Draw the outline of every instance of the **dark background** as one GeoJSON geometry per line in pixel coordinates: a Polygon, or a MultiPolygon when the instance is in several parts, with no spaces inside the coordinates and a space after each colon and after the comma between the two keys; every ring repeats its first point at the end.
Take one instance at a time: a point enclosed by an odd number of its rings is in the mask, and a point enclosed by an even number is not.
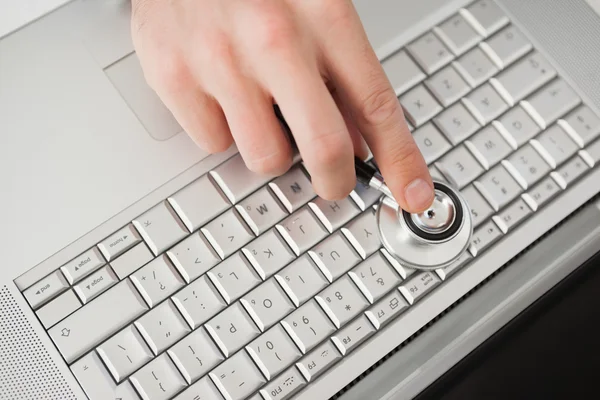
{"type": "Polygon", "coordinates": [[[415,399],[419,400],[542,399],[600,398],[600,335],[600,254],[598,254],[518,316],[415,399]]]}

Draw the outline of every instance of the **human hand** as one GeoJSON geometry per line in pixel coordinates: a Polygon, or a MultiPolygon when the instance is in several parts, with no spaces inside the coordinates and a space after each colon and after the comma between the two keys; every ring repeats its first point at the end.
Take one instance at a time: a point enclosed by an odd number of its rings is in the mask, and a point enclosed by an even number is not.
{"type": "Polygon", "coordinates": [[[235,141],[239,151],[249,169],[258,173],[281,174],[290,167],[293,158],[290,144],[273,111],[273,105],[277,104],[290,128],[317,194],[330,201],[344,197],[355,187],[354,155],[364,158],[369,147],[389,187],[400,206],[408,212],[422,212],[433,202],[433,186],[426,164],[405,122],[402,109],[367,38],[351,0],[177,0],[132,0],[132,37],[146,79],[183,128],[202,149],[210,153],[224,151],[235,141]]]}

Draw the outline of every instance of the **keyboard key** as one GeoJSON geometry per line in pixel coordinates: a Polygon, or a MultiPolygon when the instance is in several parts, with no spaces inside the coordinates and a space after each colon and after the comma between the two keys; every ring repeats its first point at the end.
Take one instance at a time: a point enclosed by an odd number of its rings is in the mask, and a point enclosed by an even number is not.
{"type": "Polygon", "coordinates": [[[595,165],[597,165],[600,161],[600,140],[597,140],[586,148],[586,152],[590,157],[592,161],[594,161],[595,165]]]}
{"type": "Polygon", "coordinates": [[[189,231],[194,232],[218,215],[225,211],[231,205],[225,196],[210,179],[208,175],[204,175],[191,183],[173,195],[168,198],[169,203],[177,213],[189,231]]]}
{"type": "Polygon", "coordinates": [[[350,276],[368,299],[371,304],[377,301],[400,283],[401,278],[388,263],[381,253],[377,252],[368,258],[352,270],[349,274],[350,276]]]}
{"type": "Polygon", "coordinates": [[[295,253],[296,255],[300,255],[316,244],[327,236],[328,232],[320,223],[312,213],[309,208],[305,206],[287,218],[277,225],[277,229],[295,253]]]}
{"type": "Polygon", "coordinates": [[[211,176],[225,194],[231,203],[235,204],[261,187],[271,180],[273,176],[255,173],[249,170],[246,166],[240,154],[237,154],[210,172],[211,176]]]}
{"type": "Polygon", "coordinates": [[[136,228],[154,254],[157,255],[169,248],[187,235],[188,231],[168,203],[166,201],[158,204],[134,220],[133,223],[136,228]]]}
{"type": "Polygon", "coordinates": [[[121,282],[93,301],[78,310],[47,331],[68,364],[81,356],[144,313],[148,308],[130,281],[126,280],[121,282]]]}
{"type": "Polygon", "coordinates": [[[324,372],[337,363],[342,357],[341,355],[332,342],[328,340],[316,348],[310,353],[304,357],[301,361],[296,364],[298,368],[306,380],[310,382],[314,380],[324,372]]]}
{"type": "Polygon", "coordinates": [[[110,262],[142,241],[141,237],[133,225],[129,224],[116,232],[98,244],[98,248],[102,253],[105,259],[110,262]]]}
{"type": "Polygon", "coordinates": [[[548,164],[532,146],[528,144],[515,152],[507,159],[508,163],[514,168],[525,184],[526,188],[534,184],[545,176],[551,169],[548,164]]]}
{"type": "Polygon", "coordinates": [[[410,54],[427,74],[431,74],[450,62],[453,58],[452,54],[437,36],[432,32],[428,32],[408,45],[407,49],[410,54]]]}
{"type": "Polygon", "coordinates": [[[269,184],[272,190],[290,213],[297,210],[315,197],[316,195],[310,181],[303,171],[301,167],[299,166],[294,167],[283,175],[277,178],[269,184]]]}
{"type": "Polygon", "coordinates": [[[332,334],[336,329],[319,305],[313,299],[295,311],[283,320],[282,324],[288,333],[302,352],[304,354],[311,350],[319,343],[332,334]]]}
{"type": "Polygon", "coordinates": [[[278,222],[287,216],[288,214],[271,193],[267,187],[264,187],[240,202],[236,207],[237,210],[251,228],[255,235],[259,235],[271,228],[278,222]]]}
{"type": "Polygon", "coordinates": [[[278,324],[255,340],[249,344],[246,348],[267,380],[271,380],[286,368],[290,366],[301,357],[301,353],[281,325],[278,324]]]}
{"type": "Polygon", "coordinates": [[[509,155],[513,150],[510,145],[493,125],[488,125],[468,140],[467,140],[465,144],[474,155],[476,155],[480,163],[488,170],[509,155]]]}
{"type": "Polygon", "coordinates": [[[106,266],[88,277],[82,281],[73,288],[84,305],[120,281],[109,266],[106,266]]]}
{"type": "Polygon", "coordinates": [[[473,3],[466,8],[466,10],[471,17],[475,20],[482,30],[481,34],[488,36],[492,34],[505,25],[509,23],[509,19],[493,0],[480,0],[474,3],[473,3]]]}
{"type": "Polygon", "coordinates": [[[423,85],[419,85],[400,97],[400,102],[404,109],[406,117],[413,126],[418,127],[428,121],[441,111],[442,111],[442,107],[427,89],[423,85]]]}
{"type": "Polygon", "coordinates": [[[223,400],[223,397],[212,381],[209,376],[205,376],[205,377],[201,379],[188,388],[175,398],[174,400],[223,400]]]}
{"type": "Polygon", "coordinates": [[[479,86],[493,76],[498,72],[498,68],[484,52],[481,48],[476,47],[462,56],[452,64],[469,84],[473,88],[479,86]]]}
{"type": "Polygon", "coordinates": [[[226,308],[226,304],[206,275],[204,275],[191,283],[174,295],[172,299],[184,318],[191,327],[195,329],[222,310],[226,308]]]}
{"type": "Polygon", "coordinates": [[[283,400],[290,399],[306,385],[306,381],[295,367],[290,368],[279,376],[273,381],[267,384],[260,392],[265,400],[283,400]]]}
{"type": "Polygon", "coordinates": [[[544,158],[552,167],[554,169],[576,153],[579,150],[577,145],[559,125],[553,125],[534,139],[531,143],[540,153],[544,158]]]}
{"type": "Polygon", "coordinates": [[[582,158],[578,155],[576,155],[556,171],[552,173],[552,175],[562,188],[565,189],[571,184],[586,173],[590,168],[582,158]]]}
{"type": "Polygon", "coordinates": [[[475,230],[472,239],[472,245],[469,249],[473,256],[476,257],[499,239],[502,235],[502,233],[492,219],[475,230]]]}
{"type": "Polygon", "coordinates": [[[139,400],[139,397],[128,380],[118,385],[117,386],[96,352],[90,352],[71,366],[71,370],[87,396],[91,400],[121,399],[122,400],[139,400]]]}
{"type": "Polygon", "coordinates": [[[527,110],[543,129],[545,128],[570,111],[580,103],[580,99],[571,87],[563,79],[557,79],[537,92],[528,99],[522,102],[522,106],[527,110]]]}
{"type": "Polygon", "coordinates": [[[478,190],[486,199],[491,206],[497,211],[507,205],[508,203],[517,198],[523,189],[515,179],[511,175],[503,165],[497,165],[475,182],[474,185],[478,190]]]}
{"type": "Polygon", "coordinates": [[[219,257],[210,245],[205,237],[199,232],[195,232],[167,252],[167,254],[174,265],[185,280],[188,283],[193,281],[213,267],[220,261],[219,257]]]}
{"type": "Polygon", "coordinates": [[[507,112],[498,119],[501,125],[519,147],[523,145],[538,134],[541,130],[540,127],[522,107],[516,106],[507,112]]]}
{"type": "Polygon", "coordinates": [[[296,307],[304,303],[317,293],[328,285],[328,281],[318,268],[311,260],[308,255],[304,255],[293,262],[283,270],[276,274],[275,278],[284,289],[296,307]]]}
{"type": "Polygon", "coordinates": [[[57,270],[36,283],[32,286],[24,291],[23,294],[33,309],[37,309],[50,301],[69,288],[69,284],[60,270],[57,270]]]}
{"type": "Polygon", "coordinates": [[[310,202],[309,206],[322,223],[328,230],[330,233],[338,229],[360,213],[359,209],[348,196],[342,200],[330,201],[318,197],[310,202]]]}
{"type": "Polygon", "coordinates": [[[94,247],[69,262],[60,268],[68,282],[72,285],[106,264],[106,263],[98,248],[94,247]]]}
{"type": "Polygon", "coordinates": [[[240,300],[241,302],[251,316],[258,327],[263,332],[281,320],[285,316],[295,309],[294,306],[275,279],[269,279],[240,300]]]}
{"type": "Polygon", "coordinates": [[[556,182],[551,177],[547,177],[541,181],[526,193],[522,195],[523,198],[531,208],[535,211],[546,204],[562,191],[556,182]]]}
{"type": "Polygon", "coordinates": [[[482,47],[487,50],[489,55],[498,62],[500,68],[505,68],[526,54],[532,49],[532,45],[518,29],[514,25],[510,25],[492,37],[482,44],[482,47]]]}
{"type": "Polygon", "coordinates": [[[568,131],[580,147],[586,146],[600,136],[600,118],[587,106],[583,105],[578,108],[565,117],[564,120],[568,127],[568,131]]]}
{"type": "Polygon", "coordinates": [[[464,104],[478,121],[482,125],[487,124],[500,115],[509,108],[507,104],[493,87],[488,82],[472,92],[462,100],[464,104]]]}
{"type": "Polygon", "coordinates": [[[475,188],[473,185],[469,185],[460,192],[470,208],[474,229],[490,217],[494,212],[492,208],[479,192],[475,188]]]}
{"type": "Polygon", "coordinates": [[[172,360],[182,374],[188,384],[195,382],[224,360],[223,356],[212,340],[204,329],[200,328],[191,333],[176,344],[167,351],[172,360]]]}
{"type": "Polygon", "coordinates": [[[177,309],[171,301],[167,300],[156,307],[136,321],[135,325],[155,355],[157,355],[173,345],[180,339],[190,332],[190,329],[177,309]]]}
{"type": "Polygon", "coordinates": [[[466,109],[464,105],[460,103],[457,103],[444,111],[434,118],[434,122],[437,126],[454,146],[458,144],[470,136],[480,128],[480,125],[470,112],[466,109]]]}
{"type": "Polygon", "coordinates": [[[377,231],[377,225],[375,217],[375,213],[372,209],[366,211],[361,215],[352,221],[341,230],[346,237],[363,259],[365,259],[376,251],[382,246],[377,231]]]}
{"type": "Polygon", "coordinates": [[[212,221],[201,229],[203,233],[221,258],[224,259],[231,255],[254,238],[253,234],[235,210],[230,209],[212,221]]]}
{"type": "Polygon", "coordinates": [[[523,199],[518,199],[501,212],[500,214],[493,217],[493,219],[496,224],[501,230],[505,234],[515,228],[519,224],[529,217],[533,212],[523,199]]]}
{"type": "Polygon", "coordinates": [[[355,188],[350,194],[350,196],[354,202],[358,205],[361,211],[364,211],[372,206],[377,203],[382,196],[381,192],[376,189],[370,187],[359,182],[358,181],[355,188]]]}
{"type": "Polygon", "coordinates": [[[145,243],[141,242],[114,260],[110,262],[111,267],[121,281],[143,266],[150,262],[155,257],[148,248],[145,243]]]}
{"type": "Polygon", "coordinates": [[[243,253],[263,280],[267,279],[293,260],[295,256],[285,243],[275,229],[271,229],[245,246],[242,250],[243,253]]]}
{"type": "Polygon", "coordinates": [[[426,78],[426,76],[418,66],[408,55],[403,49],[383,61],[382,65],[385,73],[395,91],[397,97],[426,78]]]}
{"type": "Polygon", "coordinates": [[[81,307],[81,303],[75,294],[72,290],[68,290],[38,310],[36,314],[45,328],[48,329],[81,307]]]}
{"type": "Polygon", "coordinates": [[[434,95],[442,106],[447,107],[468,93],[470,89],[468,85],[454,68],[451,64],[435,74],[426,81],[425,84],[434,95]]]}
{"type": "Polygon", "coordinates": [[[422,298],[440,284],[441,280],[437,274],[433,271],[425,271],[414,275],[399,288],[399,290],[409,304],[412,304],[422,298]]]}
{"type": "Polygon", "coordinates": [[[212,319],[204,325],[225,356],[229,357],[261,333],[250,317],[238,301],[212,319]]]}
{"type": "Polygon", "coordinates": [[[167,355],[163,353],[148,364],[138,371],[130,378],[133,385],[144,400],[168,400],[185,388],[186,384],[182,377],[175,366],[167,355]]]}
{"type": "Polygon", "coordinates": [[[452,51],[455,55],[459,55],[465,52],[476,44],[481,38],[480,36],[460,13],[458,13],[449,18],[438,26],[434,28],[435,33],[437,34],[452,51]]]}
{"type": "Polygon", "coordinates": [[[437,269],[436,272],[441,279],[445,280],[451,276],[471,261],[473,257],[469,252],[463,252],[458,259],[448,266],[443,268],[437,269]]]}
{"type": "Polygon", "coordinates": [[[361,261],[360,257],[348,242],[341,232],[338,231],[324,240],[311,250],[309,254],[329,281],[332,282],[344,274],[361,261]]]}
{"type": "Polygon", "coordinates": [[[433,124],[434,123],[429,122],[413,132],[413,137],[417,144],[427,164],[429,164],[435,161],[442,156],[453,147],[433,124]]]}
{"type": "Polygon", "coordinates": [[[556,76],[556,72],[544,57],[539,52],[534,51],[498,75],[490,80],[493,85],[503,97],[506,102],[511,106],[524,98],[550,81],[556,76]]]}
{"type": "Polygon", "coordinates": [[[266,382],[262,375],[250,358],[245,352],[239,352],[231,358],[225,361],[211,372],[210,377],[226,399],[237,400],[244,400],[251,394],[257,390],[266,382]]]}
{"type": "Polygon", "coordinates": [[[461,189],[470,183],[485,171],[483,168],[470,152],[463,145],[455,148],[449,153],[436,163],[436,167],[444,174],[446,178],[453,182],[455,186],[461,189]]]}
{"type": "Polygon", "coordinates": [[[409,305],[399,291],[395,290],[382,298],[378,303],[374,305],[365,313],[375,328],[379,330],[380,329],[403,312],[409,305]]]}
{"type": "Polygon", "coordinates": [[[366,316],[363,315],[358,318],[336,333],[332,338],[332,340],[340,352],[344,355],[348,354],[373,335],[377,331],[366,316]]]}
{"type": "Polygon", "coordinates": [[[151,308],[161,302],[181,288],[185,285],[184,281],[175,270],[166,255],[162,255],[151,262],[136,272],[130,278],[144,299],[151,308]]]}
{"type": "Polygon", "coordinates": [[[128,378],[134,372],[150,361],[154,356],[136,329],[133,325],[129,325],[98,347],[97,351],[115,380],[115,381],[120,382],[128,378]]]}
{"type": "Polygon", "coordinates": [[[261,280],[257,273],[242,254],[239,252],[225,260],[208,272],[209,277],[227,303],[231,304],[253,288],[260,284],[261,280]]]}
{"type": "Polygon", "coordinates": [[[368,301],[351,279],[346,275],[334,282],[315,297],[338,329],[343,326],[349,321],[355,317],[370,305],[368,301]]]}

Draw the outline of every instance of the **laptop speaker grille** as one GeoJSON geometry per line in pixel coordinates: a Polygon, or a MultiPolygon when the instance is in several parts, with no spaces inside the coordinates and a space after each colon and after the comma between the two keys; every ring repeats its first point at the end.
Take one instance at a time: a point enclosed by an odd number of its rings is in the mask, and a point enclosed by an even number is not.
{"type": "Polygon", "coordinates": [[[51,357],[46,350],[43,343],[32,327],[7,286],[0,286],[0,400],[76,400],[76,397],[51,357]]]}

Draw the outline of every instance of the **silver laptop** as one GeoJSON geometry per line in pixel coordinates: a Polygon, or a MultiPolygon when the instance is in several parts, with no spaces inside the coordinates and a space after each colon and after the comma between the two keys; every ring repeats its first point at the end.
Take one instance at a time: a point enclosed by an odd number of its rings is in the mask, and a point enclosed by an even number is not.
{"type": "Polygon", "coordinates": [[[328,202],[315,196],[301,162],[280,178],[254,175],[246,169],[235,149],[212,156],[201,153],[145,83],[130,40],[128,1],[73,1],[0,39],[0,246],[0,399],[129,400],[405,399],[414,397],[505,324],[600,249],[600,17],[586,1],[504,0],[354,0],[368,33],[404,108],[410,127],[434,175],[461,190],[471,209],[475,228],[470,249],[450,267],[430,272],[407,269],[381,247],[373,214],[380,194],[360,185],[344,201],[328,202]]]}

